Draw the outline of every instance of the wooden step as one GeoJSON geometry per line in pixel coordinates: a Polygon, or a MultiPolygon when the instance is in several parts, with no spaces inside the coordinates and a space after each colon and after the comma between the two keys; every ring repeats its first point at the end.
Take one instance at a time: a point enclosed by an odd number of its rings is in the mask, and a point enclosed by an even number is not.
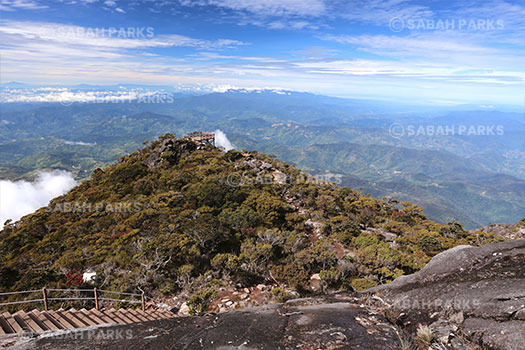
{"type": "Polygon", "coordinates": [[[127,316],[119,309],[120,310],[116,310],[115,313],[116,314],[122,319],[127,323],[125,324],[130,324],[135,323],[134,321],[127,316]]]}
{"type": "Polygon", "coordinates": [[[12,330],[13,328],[14,333],[21,333],[24,331],[20,325],[13,317],[13,316],[8,313],[4,313],[3,315],[11,328],[12,330]]]}
{"type": "Polygon", "coordinates": [[[35,332],[43,332],[44,330],[35,320],[31,318],[29,314],[28,314],[23,311],[19,311],[14,315],[18,314],[21,318],[22,319],[24,324],[28,327],[30,331],[35,332]]]}
{"type": "Polygon", "coordinates": [[[135,323],[142,322],[139,318],[138,319],[132,310],[122,309],[121,312],[122,313],[125,315],[135,323]]]}
{"type": "Polygon", "coordinates": [[[35,317],[37,317],[46,328],[48,330],[57,330],[61,329],[60,324],[52,319],[52,317],[47,317],[46,313],[44,312],[42,313],[37,310],[33,310],[32,312],[35,317]]]}
{"type": "Polygon", "coordinates": [[[35,309],[29,312],[19,311],[12,315],[7,312],[0,315],[0,335],[28,332],[42,332],[50,330],[72,329],[105,324],[131,324],[171,318],[176,317],[173,313],[167,310],[143,311],[139,309],[108,309],[98,310],[94,309],[88,310],[84,308],[80,310],[72,309],[68,310],[60,309],[56,311],[51,310],[41,312],[35,309]]]}
{"type": "Polygon", "coordinates": [[[68,311],[64,311],[58,312],[62,317],[68,319],[75,327],[76,328],[80,328],[84,327],[89,326],[88,324],[82,321],[82,320],[75,316],[75,314],[70,310],[68,311]]]}
{"type": "Polygon", "coordinates": [[[8,320],[9,316],[10,317],[12,316],[10,314],[6,312],[7,313],[2,314],[0,320],[3,329],[7,334],[16,333],[16,332],[13,328],[8,320]]]}
{"type": "Polygon", "coordinates": [[[108,315],[108,316],[116,321],[120,324],[127,324],[127,322],[117,314],[115,309],[108,309],[110,310],[105,310],[104,313],[108,315]]]}
{"type": "Polygon", "coordinates": [[[92,320],[86,315],[81,312],[80,312],[75,309],[72,309],[68,311],[68,314],[71,314],[82,322],[88,326],[94,326],[98,324],[92,320]]]}
{"type": "Polygon", "coordinates": [[[92,309],[88,311],[100,319],[104,321],[104,323],[111,324],[118,324],[118,322],[110,317],[106,314],[100,311],[95,309],[92,309]]]}
{"type": "Polygon", "coordinates": [[[150,312],[139,310],[137,312],[149,321],[153,321],[156,320],[155,317],[152,316],[150,312]]]}
{"type": "Polygon", "coordinates": [[[140,320],[140,322],[147,322],[149,321],[145,316],[141,314],[142,313],[138,311],[140,310],[133,310],[133,313],[136,318],[140,320]]]}
{"type": "Polygon", "coordinates": [[[65,319],[59,314],[52,310],[49,311],[47,311],[48,316],[52,317],[53,319],[61,325],[63,329],[72,329],[77,328],[72,324],[66,319],[65,319]]]}
{"type": "Polygon", "coordinates": [[[2,316],[0,316],[0,335],[5,335],[12,332],[10,332],[9,333],[8,328],[10,328],[5,320],[6,319],[2,316]]]}
{"type": "Polygon", "coordinates": [[[36,310],[31,310],[33,311],[27,312],[27,315],[44,331],[48,330],[48,328],[40,319],[34,312],[36,310]]]}
{"type": "MultiPolygon", "coordinates": [[[[89,318],[90,319],[98,325],[106,324],[107,322],[98,317],[94,312],[90,312],[84,308],[78,311],[84,315],[84,316],[89,318]]],[[[96,309],[92,310],[95,311],[95,310],[96,309]]]]}
{"type": "Polygon", "coordinates": [[[24,332],[32,332],[32,331],[28,325],[24,322],[24,318],[23,317],[20,313],[20,311],[12,315],[13,319],[17,322],[24,332]]]}

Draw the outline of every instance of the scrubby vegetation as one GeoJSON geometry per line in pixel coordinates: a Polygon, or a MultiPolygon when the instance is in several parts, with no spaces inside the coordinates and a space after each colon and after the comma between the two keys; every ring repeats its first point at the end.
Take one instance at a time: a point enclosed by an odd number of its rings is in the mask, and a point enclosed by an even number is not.
{"type": "MultiPolygon", "coordinates": [[[[263,283],[295,290],[303,294],[310,293],[309,282],[312,275],[319,274],[323,289],[364,289],[421,269],[433,255],[459,244],[477,245],[502,239],[490,233],[469,234],[457,223],[443,225],[427,220],[421,208],[406,202],[384,201],[365,196],[351,189],[318,182],[272,156],[254,152],[223,151],[208,145],[199,145],[167,134],[142,149],[123,158],[108,168],[95,170],[91,178],[36,212],[15,223],[8,223],[0,234],[0,254],[3,262],[0,271],[0,289],[4,291],[67,287],[72,271],[94,270],[97,274],[94,284],[100,288],[123,291],[145,290],[149,295],[173,295],[183,291],[194,296],[190,303],[195,313],[203,311],[213,294],[214,283],[247,286],[263,283]]],[[[275,289],[276,296],[285,300],[289,295],[283,289],[275,289]]]]}

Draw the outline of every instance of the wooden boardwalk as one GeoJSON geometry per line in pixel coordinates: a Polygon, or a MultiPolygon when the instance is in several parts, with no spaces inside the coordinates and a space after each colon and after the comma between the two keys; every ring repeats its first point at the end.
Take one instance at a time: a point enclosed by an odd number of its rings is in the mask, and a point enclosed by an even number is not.
{"type": "Polygon", "coordinates": [[[204,132],[192,132],[185,136],[185,138],[187,138],[195,142],[206,142],[215,145],[215,135],[214,133],[204,132]]]}
{"type": "Polygon", "coordinates": [[[38,333],[50,330],[72,329],[105,324],[120,324],[122,325],[163,319],[174,318],[175,314],[168,310],[143,311],[139,309],[117,309],[112,308],[99,310],[94,309],[88,310],[84,309],[78,310],[74,309],[66,310],[62,309],[56,310],[43,311],[33,310],[29,312],[21,311],[11,314],[6,312],[0,315],[0,336],[5,335],[28,332],[36,332],[38,333]]]}

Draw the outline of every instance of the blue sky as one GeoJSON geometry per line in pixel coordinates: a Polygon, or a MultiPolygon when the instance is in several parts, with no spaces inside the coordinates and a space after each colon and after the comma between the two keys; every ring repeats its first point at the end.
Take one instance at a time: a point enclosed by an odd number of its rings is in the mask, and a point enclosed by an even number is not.
{"type": "Polygon", "coordinates": [[[451,106],[469,103],[484,106],[525,105],[525,6],[523,1],[443,1],[371,0],[366,1],[314,0],[126,0],[0,0],[1,80],[45,85],[98,84],[131,83],[213,89],[240,88],[279,88],[312,92],[335,96],[402,101],[451,106]]]}

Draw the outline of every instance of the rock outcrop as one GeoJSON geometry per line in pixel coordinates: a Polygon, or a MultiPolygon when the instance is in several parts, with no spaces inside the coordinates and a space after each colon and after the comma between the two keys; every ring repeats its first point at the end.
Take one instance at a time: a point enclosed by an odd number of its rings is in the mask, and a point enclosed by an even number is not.
{"type": "Polygon", "coordinates": [[[177,139],[173,138],[167,138],[163,139],[159,147],[155,148],[151,152],[146,158],[144,162],[149,169],[153,169],[161,165],[165,161],[171,164],[178,162],[184,155],[190,153],[198,148],[205,148],[206,146],[202,144],[197,144],[191,141],[184,139],[177,139]]]}
{"type": "Polygon", "coordinates": [[[525,340],[525,240],[489,244],[479,247],[459,246],[437,255],[420,271],[412,275],[400,277],[390,284],[371,288],[368,292],[377,294],[386,303],[385,308],[402,328],[414,330],[418,324],[430,325],[438,341],[454,348],[461,348],[460,338],[464,337],[481,346],[501,350],[518,350],[524,348],[525,340]]]}
{"type": "Polygon", "coordinates": [[[65,349],[85,350],[100,349],[109,350],[124,349],[128,350],[141,349],[173,349],[256,350],[302,349],[307,350],[326,349],[379,350],[399,349],[400,346],[396,328],[383,317],[360,306],[355,298],[341,295],[333,298],[299,299],[285,303],[245,309],[201,317],[185,317],[133,325],[105,327],[72,332],[60,335],[46,334],[20,343],[14,348],[22,350],[65,349]]]}
{"type": "Polygon", "coordinates": [[[478,232],[491,233],[495,234],[506,239],[506,240],[525,239],[525,226],[518,224],[490,224],[489,226],[469,231],[469,233],[474,233],[478,232]]]}

